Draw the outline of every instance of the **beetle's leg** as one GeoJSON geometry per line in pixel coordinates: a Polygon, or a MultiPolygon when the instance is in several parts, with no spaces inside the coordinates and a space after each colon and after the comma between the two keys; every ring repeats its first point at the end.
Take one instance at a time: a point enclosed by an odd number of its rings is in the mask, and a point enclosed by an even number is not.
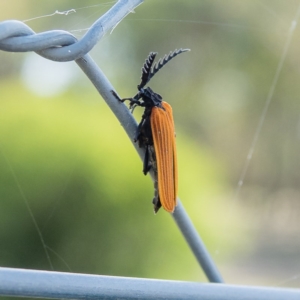
{"type": "Polygon", "coordinates": [[[158,187],[158,183],[157,180],[155,180],[154,187],[155,192],[154,197],[152,201],[152,202],[154,206],[154,213],[156,214],[162,205],[161,204],[159,197],[158,187]]]}
{"type": "Polygon", "coordinates": [[[148,144],[145,149],[145,154],[143,164],[143,172],[145,176],[149,171],[151,168],[151,164],[149,158],[149,150],[148,146],[149,148],[148,144]]]}
{"type": "Polygon", "coordinates": [[[145,103],[140,102],[140,101],[133,98],[132,98],[128,101],[130,101],[129,110],[130,108],[132,113],[134,109],[136,106],[142,106],[143,108],[144,104],[145,103]]]}
{"type": "Polygon", "coordinates": [[[138,100],[141,98],[139,94],[137,94],[133,97],[123,98],[121,99],[117,94],[115,91],[111,90],[111,92],[116,99],[121,102],[126,102],[124,101],[128,100],[130,101],[130,105],[131,105],[135,104],[140,106],[141,102],[138,100]]]}
{"type": "Polygon", "coordinates": [[[119,101],[124,103],[127,99],[130,103],[129,107],[130,109],[134,106],[143,106],[141,102],[138,100],[134,98],[122,98],[124,99],[119,99],[119,101]]]}
{"type": "Polygon", "coordinates": [[[138,93],[133,97],[132,97],[120,99],[121,102],[123,102],[127,100],[131,101],[130,102],[130,105],[137,104],[135,105],[139,105],[142,103],[138,100],[142,97],[141,94],[142,93],[138,93]]]}
{"type": "MultiPolygon", "coordinates": [[[[134,142],[137,142],[139,139],[141,132],[141,126],[142,122],[138,125],[134,139],[134,142]]],[[[139,142],[139,147],[141,147],[141,145],[139,142]]]]}
{"type": "Polygon", "coordinates": [[[122,101],[122,100],[114,90],[111,90],[112,95],[117,99],[117,100],[122,101]]]}
{"type": "Polygon", "coordinates": [[[154,206],[154,213],[156,214],[161,207],[162,206],[161,203],[159,195],[158,180],[157,175],[157,171],[155,175],[154,188],[154,197],[152,201],[152,202],[154,206]]]}
{"type": "Polygon", "coordinates": [[[135,104],[132,104],[134,105],[130,105],[131,113],[133,114],[135,107],[139,105],[135,104]]]}
{"type": "Polygon", "coordinates": [[[121,102],[126,102],[124,101],[129,100],[130,102],[130,106],[136,105],[141,106],[143,106],[141,102],[139,100],[141,97],[141,93],[137,93],[134,97],[123,98],[121,99],[117,94],[115,91],[111,90],[111,92],[115,98],[119,100],[121,102]]]}
{"type": "MultiPolygon", "coordinates": [[[[144,124],[145,118],[144,116],[143,116],[141,121],[138,126],[136,132],[134,139],[134,142],[137,142],[139,140],[141,133],[141,129],[144,124]]],[[[139,147],[142,147],[143,143],[142,145],[141,141],[139,141],[139,147]]]]}

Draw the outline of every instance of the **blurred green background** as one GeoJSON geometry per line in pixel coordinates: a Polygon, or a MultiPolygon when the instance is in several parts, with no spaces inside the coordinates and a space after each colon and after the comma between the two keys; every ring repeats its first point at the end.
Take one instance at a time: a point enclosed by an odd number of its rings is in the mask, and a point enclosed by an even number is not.
{"type": "MultiPolygon", "coordinates": [[[[300,286],[300,171],[300,92],[299,27],[296,26],[282,69],[242,186],[238,190],[238,184],[278,66],[299,1],[272,0],[250,1],[188,0],[147,0],[129,15],[91,51],[91,55],[107,76],[122,97],[134,96],[140,77],[142,64],[150,51],[157,51],[159,58],[177,47],[190,48],[191,52],[179,56],[153,78],[150,86],[172,105],[176,124],[179,167],[179,195],[227,283],[257,285],[300,286]]],[[[152,210],[153,185],[150,179],[142,175],[142,164],[121,126],[92,85],[75,63],[57,63],[47,61],[34,53],[0,53],[0,266],[112,275],[202,281],[206,279],[171,217],[163,209],[155,216],[152,210]],[[37,232],[36,225],[40,229],[43,241],[37,232]]],[[[69,30],[80,40],[87,28],[114,3],[103,1],[71,1],[1,0],[0,5],[0,20],[16,19],[24,22],[37,32],[55,29],[69,30]],[[76,13],[51,15],[56,11],[66,11],[75,8],[76,13]]],[[[135,116],[139,120],[142,109],[136,109],[135,116]]]]}

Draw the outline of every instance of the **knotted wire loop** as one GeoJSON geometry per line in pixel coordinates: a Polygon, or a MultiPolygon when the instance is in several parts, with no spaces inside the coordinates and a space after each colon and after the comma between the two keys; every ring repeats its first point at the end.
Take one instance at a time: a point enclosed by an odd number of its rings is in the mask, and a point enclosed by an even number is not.
{"type": "Polygon", "coordinates": [[[119,0],[115,5],[94,23],[80,40],[78,40],[70,33],[66,31],[58,30],[49,31],[37,34],[28,26],[22,22],[13,20],[1,22],[0,25],[0,50],[14,52],[21,52],[34,51],[46,58],[55,61],[70,61],[78,59],[82,57],[89,52],[104,35],[108,31],[114,28],[120,21],[137,7],[144,0],[119,0]]]}

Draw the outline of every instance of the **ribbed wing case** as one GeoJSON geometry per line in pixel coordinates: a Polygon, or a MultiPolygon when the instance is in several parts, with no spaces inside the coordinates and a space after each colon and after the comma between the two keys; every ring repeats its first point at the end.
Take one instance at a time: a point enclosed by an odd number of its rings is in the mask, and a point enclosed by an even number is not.
{"type": "Polygon", "coordinates": [[[162,102],[163,109],[158,107],[153,107],[151,113],[150,120],[152,133],[157,164],[158,186],[158,190],[160,201],[164,209],[169,212],[173,212],[177,203],[176,201],[178,190],[178,182],[177,161],[175,137],[175,128],[173,119],[172,108],[168,103],[162,102]]]}

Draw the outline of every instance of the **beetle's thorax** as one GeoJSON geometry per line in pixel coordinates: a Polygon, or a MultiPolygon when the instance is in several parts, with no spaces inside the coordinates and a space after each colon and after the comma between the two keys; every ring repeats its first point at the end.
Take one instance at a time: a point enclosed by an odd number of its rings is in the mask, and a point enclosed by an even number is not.
{"type": "Polygon", "coordinates": [[[151,107],[156,106],[161,107],[162,98],[161,95],[160,95],[156,93],[149,87],[145,88],[140,88],[139,92],[142,99],[144,101],[145,107],[151,107]]]}

